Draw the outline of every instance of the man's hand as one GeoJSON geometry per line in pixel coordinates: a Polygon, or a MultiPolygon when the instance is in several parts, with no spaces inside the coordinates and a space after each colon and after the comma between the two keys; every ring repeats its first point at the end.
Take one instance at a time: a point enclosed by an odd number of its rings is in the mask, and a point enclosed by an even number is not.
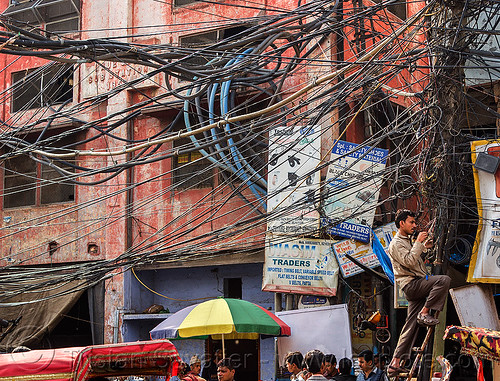
{"type": "Polygon", "coordinates": [[[428,232],[423,231],[418,234],[416,241],[419,242],[423,243],[423,244],[426,249],[428,249],[432,248],[434,243],[433,242],[432,237],[430,237],[428,232]]]}
{"type": "Polygon", "coordinates": [[[429,236],[428,232],[424,231],[423,231],[419,233],[417,237],[416,241],[419,242],[423,243],[428,237],[429,236]]]}

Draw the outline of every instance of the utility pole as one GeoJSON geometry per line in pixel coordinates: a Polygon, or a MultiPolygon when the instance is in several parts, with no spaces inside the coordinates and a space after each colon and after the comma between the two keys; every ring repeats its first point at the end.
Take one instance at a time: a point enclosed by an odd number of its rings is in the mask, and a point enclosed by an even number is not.
{"type": "MultiPolygon", "coordinates": [[[[429,219],[434,224],[435,256],[433,274],[446,274],[447,260],[444,250],[448,242],[456,237],[458,233],[459,209],[455,202],[462,192],[456,180],[456,174],[463,169],[463,158],[469,153],[465,150],[459,151],[465,142],[460,134],[460,128],[464,99],[465,76],[464,71],[465,57],[462,53],[467,46],[467,39],[462,29],[467,23],[467,3],[442,0],[430,14],[429,46],[430,52],[431,77],[430,90],[428,94],[428,104],[431,105],[426,131],[421,132],[426,135],[423,150],[426,160],[425,165],[422,169],[422,188],[429,219]]],[[[418,380],[425,381],[430,379],[432,359],[441,353],[433,353],[432,339],[427,347],[418,380]]],[[[446,309],[440,316],[440,320],[446,319],[446,309]]],[[[444,346],[436,346],[435,349],[440,352],[444,350],[444,346]]]]}

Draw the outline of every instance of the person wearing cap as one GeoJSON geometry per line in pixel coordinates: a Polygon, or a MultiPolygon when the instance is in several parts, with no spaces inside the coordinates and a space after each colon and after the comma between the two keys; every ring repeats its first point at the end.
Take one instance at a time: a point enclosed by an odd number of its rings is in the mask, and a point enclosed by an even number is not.
{"type": "Polygon", "coordinates": [[[201,368],[201,360],[195,355],[190,358],[189,366],[186,365],[187,370],[186,374],[182,377],[181,376],[181,380],[186,381],[206,381],[205,379],[199,376],[199,375],[201,368]]]}
{"type": "Polygon", "coordinates": [[[199,356],[193,355],[195,356],[192,356],[189,363],[191,371],[188,373],[197,376],[198,380],[204,380],[201,376],[200,378],[201,366],[201,360],[197,357],[199,356]]]}

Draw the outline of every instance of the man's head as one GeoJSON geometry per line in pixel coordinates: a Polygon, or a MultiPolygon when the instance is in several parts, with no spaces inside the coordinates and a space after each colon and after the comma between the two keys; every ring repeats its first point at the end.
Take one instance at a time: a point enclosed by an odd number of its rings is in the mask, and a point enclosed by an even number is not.
{"type": "Polygon", "coordinates": [[[333,354],[326,354],[325,357],[324,361],[325,365],[325,372],[329,375],[335,375],[335,374],[337,371],[336,367],[337,363],[336,356],[333,354]]]}
{"type": "Polygon", "coordinates": [[[349,374],[351,373],[352,365],[352,361],[348,358],[342,358],[339,362],[339,370],[340,374],[344,375],[345,374],[349,374]]]}
{"type": "Polygon", "coordinates": [[[360,369],[367,374],[373,369],[373,352],[370,350],[363,350],[358,356],[359,364],[360,369]]]}
{"type": "Polygon", "coordinates": [[[289,352],[285,357],[285,365],[286,365],[289,372],[294,374],[294,375],[300,372],[302,368],[303,360],[303,356],[300,352],[296,351],[294,352],[289,352]]]}
{"type": "Polygon", "coordinates": [[[217,364],[223,357],[223,353],[221,349],[217,349],[214,354],[214,359],[217,364]]]}
{"type": "Polygon", "coordinates": [[[195,355],[191,357],[189,365],[190,365],[191,371],[192,373],[196,374],[200,374],[201,368],[201,361],[198,357],[198,356],[195,355]]]}
{"type": "Polygon", "coordinates": [[[230,358],[223,358],[218,362],[217,367],[217,373],[218,381],[233,381],[234,379],[235,371],[234,366],[230,358]]]}
{"type": "Polygon", "coordinates": [[[415,231],[417,227],[416,220],[416,213],[412,211],[405,209],[401,209],[396,212],[395,223],[396,227],[403,233],[408,236],[408,235],[412,235],[415,231]]]}
{"type": "Polygon", "coordinates": [[[324,355],[321,351],[317,350],[311,350],[305,355],[304,360],[307,370],[313,374],[316,374],[321,372],[324,364],[324,355]]]}

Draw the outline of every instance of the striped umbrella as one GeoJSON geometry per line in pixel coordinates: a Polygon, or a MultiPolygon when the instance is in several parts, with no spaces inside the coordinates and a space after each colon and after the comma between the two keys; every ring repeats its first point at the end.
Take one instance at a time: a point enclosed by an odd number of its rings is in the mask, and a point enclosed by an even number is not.
{"type": "Polygon", "coordinates": [[[182,338],[205,337],[210,336],[215,339],[222,338],[223,355],[225,358],[224,339],[241,338],[257,339],[259,335],[280,336],[290,336],[291,328],[271,312],[256,304],[244,300],[227,298],[218,298],[187,307],[171,315],[152,330],[150,330],[151,339],[168,338],[173,339],[182,338]]]}

